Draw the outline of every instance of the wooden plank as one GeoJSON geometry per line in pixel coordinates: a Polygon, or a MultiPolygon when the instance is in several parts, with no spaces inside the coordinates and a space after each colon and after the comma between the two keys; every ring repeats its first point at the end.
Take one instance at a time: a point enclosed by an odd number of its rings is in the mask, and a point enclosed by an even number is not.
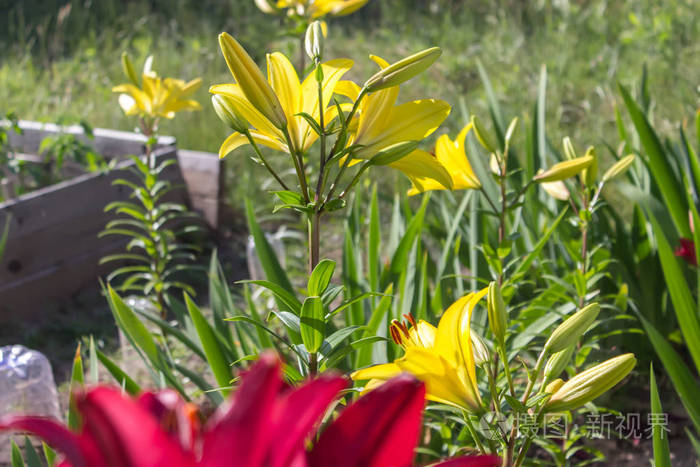
{"type": "MultiPolygon", "coordinates": [[[[90,139],[85,136],[83,129],[80,125],[61,126],[54,124],[20,120],[19,125],[22,130],[21,135],[12,131],[8,133],[10,146],[19,152],[32,153],[37,153],[41,142],[45,137],[61,133],[75,135],[81,140],[93,146],[98,153],[107,158],[117,157],[122,158],[127,155],[144,153],[146,138],[142,135],[136,133],[97,128],[93,129],[94,139],[90,139]]],[[[158,147],[174,146],[176,141],[173,136],[161,136],[158,141],[158,147]]]]}
{"type": "MultiPolygon", "coordinates": [[[[134,177],[123,170],[134,163],[130,160],[121,160],[113,171],[101,173],[87,173],[74,178],[24,195],[0,204],[0,226],[11,215],[10,232],[4,258],[0,262],[0,323],[14,318],[54,307],[49,305],[68,298],[86,286],[96,286],[98,277],[114,269],[114,264],[99,266],[99,259],[105,255],[123,251],[124,239],[97,236],[109,220],[116,218],[115,214],[102,212],[105,205],[116,200],[128,200],[131,191],[127,187],[111,185],[115,179],[134,177]]],[[[185,184],[186,190],[175,190],[168,200],[185,204],[202,215],[210,227],[218,227],[222,194],[223,169],[217,155],[195,151],[175,150],[175,138],[163,137],[156,152],[158,160],[177,157],[178,164],[169,166],[161,176],[177,185],[185,184]]],[[[102,155],[123,159],[129,152],[142,153],[145,140],[141,135],[110,130],[94,129],[95,139],[89,141],[102,155]]],[[[22,121],[23,134],[10,136],[16,149],[26,153],[36,152],[41,141],[48,135],[63,131],[84,138],[82,127],[60,128],[56,125],[22,121]]]]}

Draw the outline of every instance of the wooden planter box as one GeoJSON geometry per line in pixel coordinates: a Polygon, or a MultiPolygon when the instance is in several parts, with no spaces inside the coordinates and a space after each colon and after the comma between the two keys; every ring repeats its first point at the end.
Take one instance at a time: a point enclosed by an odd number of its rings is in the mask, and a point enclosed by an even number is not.
{"type": "MultiPolygon", "coordinates": [[[[0,261],[0,322],[53,308],[56,303],[68,299],[86,286],[95,286],[100,276],[112,269],[113,265],[102,266],[98,265],[100,257],[120,251],[125,240],[113,237],[98,238],[98,234],[108,221],[115,218],[115,213],[106,213],[102,210],[111,201],[129,199],[130,191],[127,187],[111,185],[116,178],[130,178],[124,170],[134,163],[126,157],[132,154],[143,154],[145,138],[139,134],[102,129],[94,129],[94,140],[88,141],[104,158],[115,158],[119,161],[113,171],[102,173],[86,173],[54,185],[34,191],[0,204],[0,229],[10,217],[10,231],[4,255],[0,261]]],[[[175,157],[179,161],[164,171],[163,177],[187,188],[173,192],[174,201],[183,202],[202,215],[208,225],[213,229],[218,228],[223,170],[216,154],[178,150],[173,137],[161,137],[155,155],[159,161],[175,157]]],[[[11,133],[10,144],[16,151],[28,154],[37,154],[40,142],[47,136],[58,132],[73,133],[84,139],[82,127],[61,127],[33,122],[21,122],[22,135],[11,133]]]]}

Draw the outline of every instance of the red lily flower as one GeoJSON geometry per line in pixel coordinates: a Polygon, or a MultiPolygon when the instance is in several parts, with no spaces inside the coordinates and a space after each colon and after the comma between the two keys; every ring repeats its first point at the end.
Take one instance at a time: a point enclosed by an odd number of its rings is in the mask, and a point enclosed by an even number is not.
{"type": "MultiPolygon", "coordinates": [[[[0,421],[0,430],[14,429],[30,432],[42,438],[66,456],[62,467],[309,467],[411,466],[420,431],[425,389],[423,384],[408,375],[400,376],[365,395],[349,406],[324,430],[311,450],[306,449],[308,440],[315,432],[323,416],[340,391],[346,387],[346,379],[334,374],[324,374],[295,388],[286,387],[281,378],[280,360],[272,354],[265,354],[241,379],[241,384],[228,404],[221,407],[202,427],[195,405],[184,402],[174,391],[145,393],[135,400],[124,395],[120,390],[107,387],[97,387],[80,395],[76,401],[83,420],[81,431],[77,435],[53,420],[37,417],[14,416],[0,421]]],[[[442,466],[459,467],[495,467],[501,462],[496,456],[457,458],[442,466]]]]}
{"type": "Polygon", "coordinates": [[[679,241],[680,245],[676,249],[674,252],[676,256],[680,257],[687,261],[690,265],[697,266],[697,260],[695,246],[694,241],[689,239],[684,238],[680,238],[679,241]]]}

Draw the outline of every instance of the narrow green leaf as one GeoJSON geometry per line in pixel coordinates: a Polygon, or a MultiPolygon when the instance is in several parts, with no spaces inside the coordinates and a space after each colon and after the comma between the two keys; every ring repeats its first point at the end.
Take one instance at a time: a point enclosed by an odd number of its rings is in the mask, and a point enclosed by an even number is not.
{"type": "Polygon", "coordinates": [[[643,112],[637,105],[625,87],[618,85],[619,89],[646,154],[646,161],[661,193],[667,208],[671,215],[675,226],[683,237],[690,238],[691,234],[687,215],[688,207],[683,191],[683,184],[676,177],[670,164],[670,158],[643,112]]]}
{"type": "Polygon", "coordinates": [[[638,315],[648,336],[650,341],[670,378],[673,385],[694,426],[696,431],[700,431],[700,397],[698,397],[698,389],[697,384],[693,375],[682,359],[663,336],[642,316],[638,315]]]}
{"type": "Polygon", "coordinates": [[[320,296],[324,293],[331,281],[336,265],[335,261],[324,259],[318,263],[312,272],[308,280],[308,294],[312,296],[320,296]]]}
{"type": "Polygon", "coordinates": [[[89,347],[89,381],[91,385],[96,385],[99,381],[99,374],[98,361],[96,353],[96,348],[93,336],[90,336],[89,347]]]}
{"type": "MultiPolygon", "coordinates": [[[[289,294],[294,295],[294,289],[286,273],[281,266],[274,251],[267,240],[264,233],[256,221],[253,206],[250,200],[246,199],[245,203],[246,209],[246,215],[250,233],[253,237],[255,244],[255,250],[265,273],[267,280],[286,290],[289,294]]],[[[288,311],[294,311],[289,309],[287,304],[278,302],[279,306],[288,311]]]]}
{"type": "Polygon", "coordinates": [[[649,213],[652,228],[656,237],[658,252],[669,293],[682,335],[695,364],[697,369],[700,370],[700,321],[697,315],[697,306],[677,259],[660,226],[651,213],[649,213]]]}
{"type": "MultiPolygon", "coordinates": [[[[232,377],[229,366],[226,361],[226,359],[212,328],[203,315],[198,307],[185,292],[184,297],[185,303],[200,340],[203,349],[212,372],[218,384],[223,388],[227,388],[230,386],[232,377]]],[[[231,389],[222,389],[222,395],[227,396],[231,389]]]]}
{"type": "Polygon", "coordinates": [[[564,208],[558,217],[554,221],[539,240],[532,250],[517,267],[512,276],[513,280],[516,280],[527,271],[536,258],[540,257],[540,253],[559,224],[563,219],[568,211],[568,208],[564,208]]]}
{"type": "MultiPolygon", "coordinates": [[[[654,467],[671,467],[670,452],[668,438],[668,434],[665,432],[664,427],[654,423],[652,427],[653,437],[654,467]]],[[[661,416],[663,411],[659,395],[654,372],[653,363],[650,366],[650,395],[651,415],[661,416]]]]}
{"type": "Polygon", "coordinates": [[[42,463],[40,459],[39,455],[30,440],[28,436],[25,436],[24,440],[25,452],[26,463],[27,467],[43,467],[42,463]]]}
{"type": "Polygon", "coordinates": [[[11,442],[11,463],[12,467],[24,467],[25,465],[21,451],[13,439],[11,442]]]}
{"type": "MultiPolygon", "coordinates": [[[[372,336],[377,335],[380,325],[384,320],[387,312],[390,308],[393,298],[393,283],[390,283],[384,291],[384,295],[372,312],[366,327],[361,337],[366,338],[372,336]]],[[[357,353],[355,368],[359,368],[370,365],[373,361],[373,351],[376,346],[365,346],[359,349],[357,353]]],[[[377,353],[381,354],[381,349],[377,349],[377,353]]]]}
{"type": "Polygon", "coordinates": [[[102,364],[122,387],[124,387],[125,391],[132,396],[137,395],[141,392],[140,386],[128,375],[113,361],[98,349],[96,351],[97,357],[102,364]]]}
{"type": "MultiPolygon", "coordinates": [[[[250,288],[246,285],[244,288],[244,298],[251,318],[258,322],[262,327],[266,324],[260,315],[250,292],[250,288]]],[[[255,327],[261,349],[275,349],[274,343],[268,334],[257,326],[255,327]]]]}
{"type": "Polygon", "coordinates": [[[44,442],[42,442],[42,447],[45,459],[46,459],[47,464],[49,467],[53,467],[56,463],[57,454],[56,453],[49,445],[44,442]]]}
{"type": "Polygon", "coordinates": [[[316,296],[306,298],[302,306],[300,324],[300,331],[303,343],[309,353],[313,353],[318,352],[322,344],[325,333],[325,326],[323,306],[321,298],[316,296]]]}
{"type": "Polygon", "coordinates": [[[80,428],[81,422],[81,417],[76,405],[76,394],[84,388],[84,376],[83,363],[81,353],[81,345],[78,343],[73,362],[71,373],[71,377],[69,395],[69,403],[67,419],[67,424],[69,429],[76,431],[80,428]]]}
{"type": "Polygon", "coordinates": [[[260,280],[245,280],[243,281],[239,281],[238,283],[259,285],[271,291],[275,297],[277,302],[283,310],[289,311],[299,316],[301,309],[301,303],[295,295],[276,283],[270,281],[260,280]]]}

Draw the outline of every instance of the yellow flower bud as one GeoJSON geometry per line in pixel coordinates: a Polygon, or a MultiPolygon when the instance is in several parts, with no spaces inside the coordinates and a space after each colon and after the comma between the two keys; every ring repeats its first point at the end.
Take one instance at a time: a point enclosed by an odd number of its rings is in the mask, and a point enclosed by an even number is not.
{"type": "Polygon", "coordinates": [[[371,165],[388,165],[401,159],[416,149],[418,145],[418,141],[406,141],[404,142],[400,142],[385,148],[380,151],[370,159],[371,165]]]}
{"type": "Polygon", "coordinates": [[[572,345],[563,350],[555,353],[548,359],[548,360],[545,366],[544,373],[545,383],[558,377],[566,368],[571,359],[576,346],[572,345]]]}
{"type": "Polygon", "coordinates": [[[602,181],[605,182],[611,180],[627,171],[635,160],[635,154],[631,154],[624,157],[619,160],[611,167],[607,170],[603,176],[602,181]]]}
{"type": "Polygon", "coordinates": [[[279,101],[273,90],[254,61],[240,44],[231,36],[224,32],[219,35],[219,42],[223,55],[232,74],[248,101],[273,124],[280,129],[286,128],[287,120],[279,101]]]}
{"type": "Polygon", "coordinates": [[[577,158],[575,150],[572,142],[570,138],[571,137],[566,136],[565,138],[564,136],[563,143],[564,153],[568,161],[569,160],[575,159],[577,158]]]}
{"type": "Polygon", "coordinates": [[[217,116],[228,126],[232,129],[240,133],[245,133],[249,126],[246,120],[240,114],[236,108],[234,102],[227,96],[219,94],[212,95],[212,103],[217,116]]]}
{"type": "Polygon", "coordinates": [[[558,326],[550,336],[545,345],[545,349],[550,352],[559,352],[570,346],[575,344],[581,336],[590,326],[597,317],[601,307],[596,303],[592,303],[575,313],[558,326]]]}
{"type": "Polygon", "coordinates": [[[313,21],[308,27],[306,31],[305,42],[305,49],[306,53],[312,61],[318,61],[322,60],[325,33],[324,35],[322,24],[320,21],[313,21]]]}
{"type": "Polygon", "coordinates": [[[500,288],[497,282],[493,281],[488,285],[487,306],[488,318],[491,331],[499,342],[503,343],[504,341],[508,318],[505,304],[503,300],[500,288]]]}
{"type": "Polygon", "coordinates": [[[590,166],[594,161],[594,157],[589,155],[558,163],[547,170],[535,176],[533,180],[540,183],[545,182],[551,182],[564,180],[578,174],[582,171],[590,166]]]}
{"type": "Polygon", "coordinates": [[[272,5],[269,0],[254,0],[257,7],[263,12],[269,14],[274,14],[277,12],[276,10],[272,5]]]}
{"type": "Polygon", "coordinates": [[[593,161],[588,168],[584,169],[581,173],[581,178],[585,186],[593,186],[595,183],[598,171],[598,159],[594,147],[590,146],[587,150],[585,156],[593,156],[593,161]]]}
{"type": "Polygon", "coordinates": [[[542,188],[551,196],[556,199],[563,201],[567,201],[570,197],[570,193],[563,181],[556,181],[554,182],[545,182],[541,183],[542,188]]]}
{"type": "Polygon", "coordinates": [[[436,61],[442,53],[440,47],[433,47],[412,55],[390,65],[384,68],[371,77],[364,85],[368,92],[373,92],[390,87],[399,85],[424,71],[436,61]]]}
{"type": "Polygon", "coordinates": [[[559,379],[556,379],[550,383],[546,386],[544,392],[548,394],[553,394],[560,389],[563,384],[564,384],[563,380],[559,379]]]}
{"type": "Polygon", "coordinates": [[[544,409],[549,412],[557,412],[573,410],[593,400],[613,387],[629,374],[636,364],[636,359],[633,354],[629,353],[608,360],[589,369],[575,376],[558,388],[544,405],[544,409]]]}
{"type": "Polygon", "coordinates": [[[492,153],[496,153],[497,144],[494,137],[486,130],[479,118],[474,114],[471,119],[472,126],[477,139],[484,148],[488,151],[492,153]]]}
{"type": "Polygon", "coordinates": [[[130,58],[126,52],[123,52],[121,57],[122,67],[124,72],[126,76],[129,80],[134,86],[140,87],[140,83],[130,58]]]}
{"type": "Polygon", "coordinates": [[[474,357],[474,361],[477,366],[481,366],[486,363],[490,361],[490,354],[488,349],[481,337],[472,330],[470,334],[471,339],[472,343],[472,349],[474,357]]]}

